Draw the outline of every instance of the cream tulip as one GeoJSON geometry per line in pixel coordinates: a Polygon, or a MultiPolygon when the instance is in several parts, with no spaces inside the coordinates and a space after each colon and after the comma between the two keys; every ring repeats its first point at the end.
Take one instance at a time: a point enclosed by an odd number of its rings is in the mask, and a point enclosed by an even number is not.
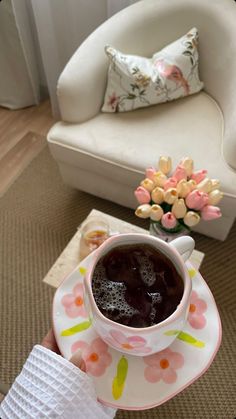
{"type": "Polygon", "coordinates": [[[208,194],[209,198],[208,204],[211,205],[215,205],[219,203],[223,197],[223,193],[220,190],[216,189],[212,191],[208,194]]]}
{"type": "Polygon", "coordinates": [[[167,180],[167,176],[160,171],[159,171],[155,173],[154,172],[153,179],[155,186],[163,187],[166,180],[167,180]]]}
{"type": "Polygon", "coordinates": [[[178,194],[176,188],[170,188],[164,192],[164,201],[169,204],[172,205],[178,197],[178,194]]]}
{"type": "Polygon", "coordinates": [[[151,205],[147,204],[143,204],[141,205],[136,209],[135,214],[137,216],[140,218],[149,218],[151,211],[151,205]]]}
{"type": "Polygon", "coordinates": [[[199,214],[193,211],[188,211],[185,215],[183,221],[184,219],[184,222],[187,226],[192,227],[198,224],[200,220],[200,218],[199,214]]]}
{"type": "Polygon", "coordinates": [[[163,210],[160,205],[155,204],[153,205],[152,205],[150,214],[150,218],[154,221],[160,221],[160,220],[162,217],[164,213],[163,210]]]}
{"type": "Polygon", "coordinates": [[[220,187],[220,181],[217,179],[211,179],[212,186],[211,190],[219,189],[220,187]]]}
{"type": "Polygon", "coordinates": [[[152,190],[151,195],[152,201],[156,204],[161,204],[164,200],[164,193],[163,189],[159,187],[156,187],[152,190]]]}
{"type": "Polygon", "coordinates": [[[172,207],[171,212],[174,214],[177,219],[181,218],[185,218],[184,217],[187,211],[187,208],[185,204],[184,199],[176,199],[172,207]]]}
{"type": "Polygon", "coordinates": [[[143,187],[148,191],[151,192],[154,188],[154,183],[151,179],[147,178],[146,178],[139,184],[143,187]]]}
{"type": "Polygon", "coordinates": [[[183,179],[179,181],[176,187],[178,194],[181,192],[183,185],[185,185],[187,182],[187,180],[183,179]]]}
{"type": "Polygon", "coordinates": [[[203,192],[208,193],[212,190],[212,182],[209,178],[205,178],[205,179],[201,181],[201,182],[196,185],[196,189],[203,192]]]}
{"type": "Polygon", "coordinates": [[[178,196],[181,198],[185,198],[191,191],[191,187],[185,179],[183,179],[179,181],[176,188],[177,190],[178,196]]]}
{"type": "Polygon", "coordinates": [[[196,185],[197,185],[196,181],[192,179],[191,178],[188,182],[187,180],[187,183],[190,187],[191,191],[195,189],[196,189],[196,185]]]}
{"type": "Polygon", "coordinates": [[[182,159],[180,163],[185,169],[188,177],[192,175],[194,164],[192,159],[188,157],[186,157],[182,159]]]}
{"type": "Polygon", "coordinates": [[[161,156],[159,160],[158,167],[159,171],[160,171],[166,175],[167,174],[171,171],[172,167],[172,166],[171,158],[169,157],[161,156]]]}

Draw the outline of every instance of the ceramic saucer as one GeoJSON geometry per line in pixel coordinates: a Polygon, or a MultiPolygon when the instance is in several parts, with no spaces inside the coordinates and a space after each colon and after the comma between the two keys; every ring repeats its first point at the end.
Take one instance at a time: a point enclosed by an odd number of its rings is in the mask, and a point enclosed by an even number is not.
{"type": "Polygon", "coordinates": [[[65,358],[69,359],[73,351],[80,347],[82,351],[82,356],[86,363],[87,372],[93,379],[99,401],[109,406],[127,410],[139,410],[151,408],[160,405],[173,397],[198,379],[210,366],[219,348],[221,340],[221,323],[218,311],[212,294],[202,276],[192,266],[189,262],[186,263],[193,285],[189,314],[185,329],[180,333],[176,331],[172,331],[177,337],[171,346],[165,350],[153,355],[145,357],[124,354],[109,347],[100,339],[88,318],[84,304],[85,299],[83,283],[86,270],[90,262],[91,255],[85,259],[78,266],[64,281],[55,293],[53,305],[53,320],[56,339],[61,352],[65,358]]]}

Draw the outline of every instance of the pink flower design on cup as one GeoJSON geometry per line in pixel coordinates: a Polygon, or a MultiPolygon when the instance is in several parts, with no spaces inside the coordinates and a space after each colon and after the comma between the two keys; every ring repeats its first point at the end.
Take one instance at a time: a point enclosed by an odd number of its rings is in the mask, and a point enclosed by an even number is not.
{"type": "Polygon", "coordinates": [[[93,340],[90,345],[84,341],[78,341],[73,344],[71,348],[72,354],[79,349],[81,350],[82,354],[81,354],[86,366],[86,372],[94,376],[98,377],[102,376],[105,372],[107,367],[111,364],[112,360],[112,356],[108,351],[108,346],[102,339],[98,337],[93,340]]]}
{"type": "Polygon", "coordinates": [[[206,323],[206,319],[203,313],[207,310],[207,305],[205,301],[199,297],[196,291],[192,291],[192,292],[190,300],[190,304],[188,317],[188,321],[193,328],[196,329],[201,329],[205,327],[206,323]]]}
{"type": "Polygon", "coordinates": [[[171,349],[167,348],[166,349],[157,353],[143,358],[144,361],[148,366],[145,368],[144,375],[147,381],[151,383],[155,383],[161,380],[168,384],[174,383],[177,379],[177,375],[176,370],[180,368],[184,365],[184,359],[183,355],[177,352],[173,352],[171,349]]]}
{"type": "Polygon", "coordinates": [[[84,296],[83,285],[81,284],[77,284],[73,289],[72,293],[68,294],[67,294],[62,298],[61,302],[63,305],[68,316],[69,317],[74,318],[79,316],[83,317],[87,317],[87,314],[85,310],[84,303],[84,296]]]}
{"type": "Polygon", "coordinates": [[[110,337],[107,337],[107,341],[112,345],[117,348],[123,349],[130,352],[131,353],[149,353],[151,350],[151,348],[146,346],[147,343],[145,339],[141,337],[137,336],[132,336],[126,337],[122,332],[115,330],[110,330],[110,337]]]}

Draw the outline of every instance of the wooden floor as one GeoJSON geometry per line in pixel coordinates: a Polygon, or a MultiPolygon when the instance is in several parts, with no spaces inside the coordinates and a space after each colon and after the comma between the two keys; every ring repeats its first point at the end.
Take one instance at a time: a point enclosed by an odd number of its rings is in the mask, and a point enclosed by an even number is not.
{"type": "Polygon", "coordinates": [[[0,107],[0,196],[2,196],[13,182],[30,162],[46,144],[46,135],[50,128],[55,122],[52,116],[50,104],[49,100],[42,103],[38,106],[33,106],[28,108],[17,110],[11,110],[0,107]]]}

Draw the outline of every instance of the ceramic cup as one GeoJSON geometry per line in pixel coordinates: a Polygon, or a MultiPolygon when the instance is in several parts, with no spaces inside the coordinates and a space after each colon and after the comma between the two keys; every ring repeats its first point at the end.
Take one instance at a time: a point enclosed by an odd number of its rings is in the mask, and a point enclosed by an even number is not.
{"type": "Polygon", "coordinates": [[[189,309],[191,289],[192,287],[191,280],[184,262],[189,258],[194,248],[195,242],[191,237],[185,236],[179,238],[167,244],[167,243],[155,237],[143,234],[131,233],[127,234],[120,234],[109,238],[93,253],[90,265],[87,271],[85,281],[85,304],[93,323],[94,328],[98,334],[108,345],[121,352],[141,356],[149,355],[162,350],[169,346],[174,340],[179,332],[183,330],[187,317],[189,309]],[[150,245],[166,256],[170,260],[177,270],[183,280],[184,286],[183,296],[175,311],[167,318],[163,321],[153,326],[141,328],[127,326],[113,321],[105,317],[98,308],[93,295],[92,284],[94,269],[100,258],[118,246],[131,244],[146,244],[150,245]]]}

